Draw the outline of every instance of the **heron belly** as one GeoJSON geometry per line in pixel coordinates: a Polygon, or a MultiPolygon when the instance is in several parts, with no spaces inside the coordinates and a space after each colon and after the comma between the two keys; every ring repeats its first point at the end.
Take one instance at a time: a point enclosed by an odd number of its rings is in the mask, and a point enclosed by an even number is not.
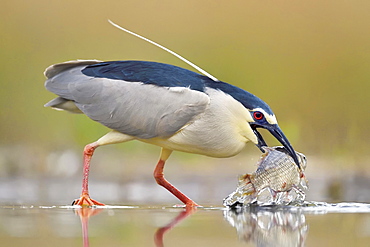
{"type": "Polygon", "coordinates": [[[140,141],[152,144],[172,150],[184,152],[204,155],[208,156],[213,157],[223,158],[233,156],[241,152],[247,142],[239,142],[231,139],[225,136],[219,136],[216,138],[209,138],[209,136],[201,135],[196,136],[192,135],[186,136],[188,135],[182,131],[167,139],[163,138],[141,139],[140,141]]]}
{"type": "Polygon", "coordinates": [[[251,114],[239,102],[234,100],[231,96],[215,90],[211,89],[207,91],[211,99],[208,108],[196,119],[192,122],[186,125],[173,135],[167,138],[160,137],[144,140],[143,141],[169,149],[174,150],[205,155],[213,157],[229,157],[238,154],[249,140],[246,136],[254,135],[246,119],[251,114]]]}

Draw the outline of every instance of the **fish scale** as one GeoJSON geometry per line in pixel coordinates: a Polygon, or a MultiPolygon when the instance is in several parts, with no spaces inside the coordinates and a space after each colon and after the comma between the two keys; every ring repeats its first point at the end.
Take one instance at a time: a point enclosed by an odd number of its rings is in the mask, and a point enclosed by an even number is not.
{"type": "Polygon", "coordinates": [[[303,172],[306,168],[306,159],[304,155],[297,152],[297,155],[299,159],[302,170],[296,165],[294,161],[284,148],[279,146],[280,147],[263,147],[265,152],[261,157],[257,164],[258,166],[257,170],[253,173],[240,176],[239,180],[239,184],[235,192],[232,193],[224,199],[224,206],[231,206],[237,202],[242,203],[250,203],[256,201],[258,196],[263,190],[267,188],[269,189],[274,200],[276,199],[276,195],[281,192],[289,192],[293,189],[300,195],[304,194],[303,190],[299,186],[306,190],[307,181],[303,172]]]}
{"type": "Polygon", "coordinates": [[[251,178],[251,180],[257,190],[261,190],[267,186],[271,189],[275,191],[282,191],[288,189],[294,184],[298,184],[300,179],[299,172],[300,174],[299,168],[295,165],[290,164],[295,162],[293,160],[290,156],[286,156],[281,160],[281,155],[277,155],[280,153],[276,153],[272,152],[265,160],[261,159],[259,167],[255,173],[251,178]],[[286,187],[290,185],[289,188],[286,187]]]}

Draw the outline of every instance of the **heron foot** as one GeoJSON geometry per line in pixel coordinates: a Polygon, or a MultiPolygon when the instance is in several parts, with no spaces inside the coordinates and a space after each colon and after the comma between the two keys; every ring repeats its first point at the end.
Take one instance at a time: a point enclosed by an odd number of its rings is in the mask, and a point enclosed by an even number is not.
{"type": "Polygon", "coordinates": [[[186,209],[187,208],[192,208],[201,207],[203,206],[199,205],[193,201],[192,200],[188,202],[185,204],[186,209]]]}
{"type": "Polygon", "coordinates": [[[96,206],[94,205],[100,206],[104,206],[106,205],[90,198],[89,194],[85,193],[83,193],[80,198],[75,200],[72,202],[72,206],[76,205],[83,206],[96,206]]]}

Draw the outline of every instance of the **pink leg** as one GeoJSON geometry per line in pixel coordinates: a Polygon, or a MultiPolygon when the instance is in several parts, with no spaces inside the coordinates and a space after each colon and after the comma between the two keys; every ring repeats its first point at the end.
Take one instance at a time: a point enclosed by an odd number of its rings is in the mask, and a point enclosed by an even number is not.
{"type": "Polygon", "coordinates": [[[162,152],[160,160],[158,162],[154,171],[154,177],[157,183],[165,188],[175,196],[186,205],[187,209],[189,207],[193,207],[200,206],[192,200],[176,188],[164,178],[164,172],[163,172],[166,159],[168,158],[171,152],[172,151],[162,149],[162,152]]]}
{"type": "Polygon", "coordinates": [[[90,198],[88,190],[88,179],[89,175],[90,163],[92,156],[95,150],[99,145],[95,142],[85,146],[84,151],[83,171],[82,192],[80,198],[73,201],[72,205],[88,206],[99,205],[104,206],[104,204],[90,198]]]}

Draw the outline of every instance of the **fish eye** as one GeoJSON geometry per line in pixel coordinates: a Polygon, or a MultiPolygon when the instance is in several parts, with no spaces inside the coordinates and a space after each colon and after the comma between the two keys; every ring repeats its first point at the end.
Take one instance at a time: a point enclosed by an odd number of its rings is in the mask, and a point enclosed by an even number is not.
{"type": "Polygon", "coordinates": [[[307,160],[306,156],[301,153],[298,153],[300,158],[300,162],[303,168],[305,169],[307,165],[307,160]]]}
{"type": "Polygon", "coordinates": [[[259,112],[260,111],[255,111],[253,114],[253,118],[256,120],[262,120],[264,117],[263,113],[259,112]]]}

